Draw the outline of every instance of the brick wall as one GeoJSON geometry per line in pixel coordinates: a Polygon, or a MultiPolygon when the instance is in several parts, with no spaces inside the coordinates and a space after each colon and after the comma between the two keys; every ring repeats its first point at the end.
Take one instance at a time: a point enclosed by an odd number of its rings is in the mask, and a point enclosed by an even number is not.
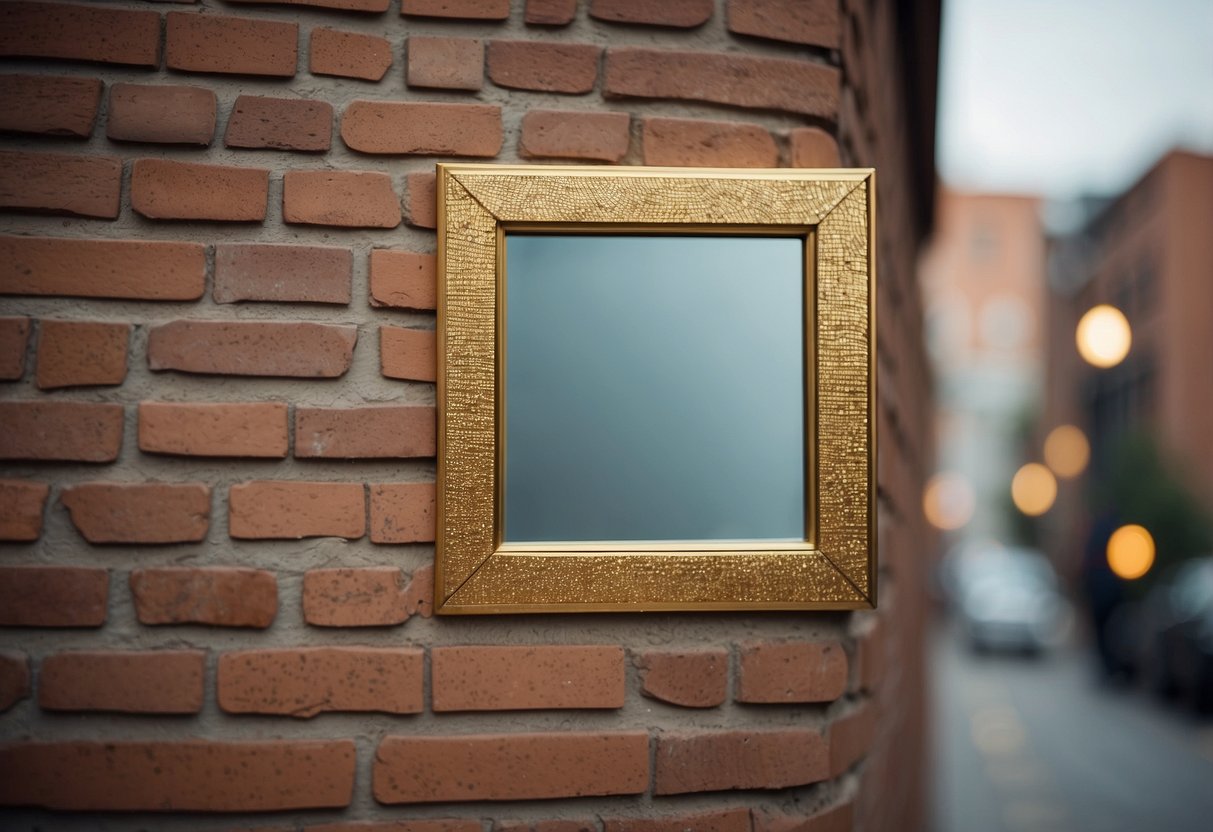
{"type": "Polygon", "coordinates": [[[769,0],[297,0],[168,4],[123,0],[91,3],[0,3],[0,457],[0,826],[95,829],[138,829],[609,830],[822,830],[912,828],[921,816],[921,602],[913,571],[925,538],[914,507],[923,474],[926,391],[912,273],[918,188],[903,128],[910,117],[894,83],[900,52],[894,15],[880,4],[769,0]],[[725,614],[431,618],[434,450],[434,161],[443,159],[723,166],[835,166],[839,161],[880,167],[881,612],[864,614],[725,614]]]}

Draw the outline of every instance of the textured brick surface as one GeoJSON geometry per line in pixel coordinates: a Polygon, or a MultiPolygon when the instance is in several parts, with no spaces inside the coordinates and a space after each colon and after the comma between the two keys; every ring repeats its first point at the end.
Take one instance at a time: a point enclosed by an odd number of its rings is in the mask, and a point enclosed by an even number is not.
{"type": "Polygon", "coordinates": [[[331,627],[380,627],[401,624],[416,614],[429,618],[432,611],[432,571],[430,567],[417,570],[409,580],[398,568],[390,567],[312,569],[305,574],[303,588],[303,607],[305,620],[311,625],[331,627]]]}
{"type": "Polygon", "coordinates": [[[484,71],[484,45],[482,39],[417,36],[410,36],[407,42],[407,84],[412,87],[464,90],[474,91],[482,88],[484,71]]]}
{"type": "Polygon", "coordinates": [[[510,6],[509,0],[401,0],[401,14],[445,18],[453,18],[487,20],[504,20],[509,16],[510,6]]]}
{"type": "Polygon", "coordinates": [[[35,541],[41,536],[44,512],[49,493],[49,485],[45,483],[11,479],[0,479],[0,541],[35,541]]]}
{"type": "Polygon", "coordinates": [[[319,303],[348,304],[350,300],[353,260],[350,249],[340,247],[244,243],[218,244],[215,248],[215,283],[213,293],[214,300],[219,303],[242,301],[286,301],[319,303]]]}
{"type": "Polygon", "coordinates": [[[166,64],[170,69],[201,72],[290,77],[295,74],[298,48],[298,27],[296,23],[171,11],[167,16],[166,41],[166,64]]]}
{"type": "Polygon", "coordinates": [[[43,75],[3,74],[0,78],[0,131],[58,136],[85,137],[91,135],[97,117],[103,86],[101,79],[43,75]]]}
{"type": "Polygon", "coordinates": [[[317,647],[313,648],[232,652],[221,656],[218,663],[217,694],[220,708],[229,713],[255,713],[310,717],[329,711],[372,711],[400,714],[421,712],[423,704],[423,650],[416,648],[317,647]]]}
{"type": "Polygon", "coordinates": [[[756,167],[775,167],[778,162],[778,150],[771,134],[762,125],[665,118],[648,118],[643,121],[642,145],[645,164],[663,166],[756,167]]]}
{"type": "Polygon", "coordinates": [[[309,99],[290,99],[240,95],[233,105],[224,139],[226,146],[242,148],[266,148],[305,151],[326,151],[331,147],[333,108],[328,102],[309,99]]]}
{"type": "Polygon", "coordinates": [[[575,18],[577,7],[577,0],[526,0],[524,19],[526,23],[534,25],[557,26],[567,25],[575,18]]]}
{"type": "Polygon", "coordinates": [[[118,216],[122,169],[122,161],[114,157],[0,151],[0,208],[39,213],[64,214],[85,217],[112,219],[118,216]]]}
{"type": "Polygon", "coordinates": [[[391,45],[387,39],[377,36],[324,28],[316,28],[311,31],[309,50],[309,71],[314,74],[378,81],[383,78],[393,61],[391,45]]]}
{"type": "Polygon", "coordinates": [[[492,828],[493,832],[599,832],[599,827],[596,820],[587,818],[579,820],[550,820],[526,821],[509,819],[495,821],[492,828]]]}
{"type": "Polygon", "coordinates": [[[851,832],[854,828],[854,805],[850,802],[811,813],[789,812],[772,809],[756,808],[752,810],[753,832],[851,832]]]}
{"type": "Polygon", "coordinates": [[[431,173],[410,173],[407,177],[407,202],[406,221],[411,225],[424,228],[432,229],[436,228],[436,175],[431,173]]]}
{"type": "Polygon", "coordinates": [[[0,380],[7,381],[18,380],[23,377],[26,363],[26,354],[31,331],[31,323],[29,317],[2,317],[0,321],[0,380]]]}
{"type": "Polygon", "coordinates": [[[793,129],[789,135],[790,164],[795,167],[822,168],[836,168],[841,166],[839,149],[836,139],[826,131],[815,127],[793,129]]]}
{"type": "Polygon", "coordinates": [[[712,17],[714,0],[667,0],[657,3],[646,0],[590,0],[589,13],[592,17],[610,22],[657,25],[684,28],[700,26],[712,17]]]}
{"type": "Polygon", "coordinates": [[[394,228],[402,222],[399,198],[393,189],[391,177],[386,173],[351,171],[306,171],[292,170],[284,173],[283,200],[283,217],[285,222],[350,227],[394,228]]]}
{"type": "Polygon", "coordinates": [[[96,240],[0,236],[0,293],[156,300],[193,300],[201,297],[205,286],[205,247],[197,243],[130,240],[96,240]]]}
{"type": "Polygon", "coordinates": [[[371,13],[380,13],[386,11],[389,6],[389,0],[228,0],[228,2],[240,4],[265,4],[310,6],[336,10],[344,10],[371,13]]]}
{"type": "Polygon", "coordinates": [[[626,155],[630,141],[630,116],[625,112],[590,112],[543,110],[531,110],[524,115],[518,149],[523,158],[537,158],[576,159],[617,163],[626,155]]]}
{"type": "Polygon", "coordinates": [[[159,64],[160,15],[150,11],[121,9],[73,4],[30,2],[7,2],[0,5],[0,56],[38,57],[155,67],[159,64]]]}
{"type": "Polygon", "coordinates": [[[779,729],[686,734],[671,732],[657,737],[654,780],[654,793],[660,795],[739,789],[776,788],[807,784],[826,779],[829,775],[829,746],[816,730],[779,729]]]}
{"type": "Polygon", "coordinates": [[[109,462],[117,458],[122,443],[123,407],[118,404],[54,401],[10,401],[0,402],[0,459],[51,461],[109,462]]]}
{"type": "Polygon", "coordinates": [[[265,169],[187,163],[156,159],[138,159],[133,163],[131,178],[131,206],[138,213],[148,218],[238,221],[262,221],[266,215],[269,171],[265,169]]]}
{"type": "Polygon", "coordinates": [[[650,650],[641,653],[637,660],[641,682],[641,691],[644,695],[669,703],[686,707],[704,708],[722,705],[727,696],[728,668],[728,653],[723,650],[671,651],[661,650],[650,650]]]}
{"type": "Polygon", "coordinates": [[[625,695],[624,651],[618,646],[557,646],[535,647],[507,646],[463,646],[459,647],[435,647],[431,649],[432,706],[435,711],[481,711],[547,709],[613,709],[623,707],[625,695]]]}
{"type": "Polygon", "coordinates": [[[42,320],[39,324],[36,371],[36,385],[42,389],[92,385],[117,385],[123,382],[127,373],[128,347],[132,324],[84,321],[42,320]]]}
{"type": "Polygon", "coordinates": [[[543,43],[527,41],[493,40],[489,45],[487,61],[489,76],[493,83],[501,87],[573,94],[586,93],[593,89],[597,78],[599,58],[602,51],[600,47],[590,44],[543,43]]]}
{"type": "Polygon", "coordinates": [[[0,805],[30,805],[59,810],[156,811],[276,811],[305,808],[337,808],[349,805],[354,784],[355,746],[352,740],[310,741],[221,742],[196,740],[155,742],[96,742],[90,741],[10,743],[0,747],[0,768],[12,774],[0,780],[0,805]]]}
{"type": "Polygon", "coordinates": [[[358,100],[351,103],[345,110],[341,123],[342,139],[350,148],[361,152],[379,154],[414,154],[489,157],[496,155],[502,146],[502,125],[500,108],[494,105],[415,102],[387,102],[358,100]]]}
{"type": "Polygon", "coordinates": [[[206,653],[199,650],[158,650],[154,651],[103,651],[58,653],[44,659],[40,668],[38,698],[39,706],[46,710],[181,714],[197,713],[202,709],[206,653]]]}
{"type": "Polygon", "coordinates": [[[435,456],[436,448],[436,415],[434,407],[384,405],[355,408],[323,408],[297,407],[295,411],[295,456],[302,458],[410,458],[435,456]]]}
{"type": "Polygon", "coordinates": [[[793,703],[833,701],[845,691],[848,672],[847,658],[839,643],[790,642],[785,643],[763,643],[744,645],[741,651],[737,691],[737,701],[753,703],[793,703]]]}
{"type": "Polygon", "coordinates": [[[263,628],[269,627],[278,612],[277,583],[272,572],[247,568],[211,567],[205,568],[170,567],[162,568],[137,569],[131,572],[129,580],[138,620],[147,625],[200,624],[217,626],[263,628]]]}
{"type": "Polygon", "coordinates": [[[0,654],[0,713],[6,711],[19,701],[29,696],[31,675],[28,656],[22,652],[11,650],[2,650],[0,654]]]}
{"type": "Polygon", "coordinates": [[[741,808],[666,817],[619,819],[606,818],[603,822],[603,832],[685,832],[690,829],[699,832],[751,832],[751,822],[749,810],[741,808]]]}
{"type": "Polygon", "coordinates": [[[800,0],[794,3],[783,0],[729,0],[727,11],[728,28],[731,32],[801,44],[837,48],[840,42],[840,29],[838,15],[839,4],[833,0],[800,0]]]}
{"type": "Polygon", "coordinates": [[[387,326],[380,326],[380,351],[381,369],[384,376],[390,378],[434,382],[436,378],[436,338],[433,330],[418,330],[387,326]]]}
{"type": "Polygon", "coordinates": [[[208,89],[192,86],[135,84],[121,83],[113,85],[110,91],[106,130],[108,139],[120,141],[193,145],[209,145],[215,133],[217,104],[215,93],[208,89]]]}
{"type": "Polygon", "coordinates": [[[380,249],[372,249],[369,260],[370,279],[370,301],[372,306],[377,306],[413,309],[434,309],[436,305],[436,257],[431,254],[380,249]]]}
{"type": "Polygon", "coordinates": [[[435,534],[435,487],[433,483],[383,483],[370,486],[370,538],[374,543],[390,544],[434,541],[435,534]]]}
{"type": "Polygon", "coordinates": [[[877,730],[877,716],[875,704],[867,704],[846,716],[833,722],[829,730],[829,777],[836,777],[848,770],[866,755],[874,743],[877,730]]]}
{"type": "Polygon", "coordinates": [[[288,409],[286,403],[270,402],[232,403],[183,403],[144,401],[138,405],[138,446],[143,452],[189,456],[282,458],[288,453],[288,409]]]}
{"type": "Polygon", "coordinates": [[[106,569],[87,567],[32,566],[0,566],[0,626],[47,627],[100,627],[106,622],[109,578],[106,569]]]}
{"type": "Polygon", "coordinates": [[[175,370],[192,373],[319,378],[337,378],[349,369],[357,336],[356,327],[301,322],[297,323],[276,321],[258,322],[174,321],[151,328],[148,339],[148,366],[154,370],[175,370]]]}
{"type": "Polygon", "coordinates": [[[165,543],[196,542],[204,539],[209,526],[211,494],[209,486],[199,483],[104,483],[99,482],[66,486],[59,500],[69,511],[73,525],[91,543],[165,543]]]}
{"type": "Polygon", "coordinates": [[[438,802],[567,797],[643,793],[649,780],[648,735],[643,732],[597,734],[568,732],[557,734],[521,734],[408,737],[389,736],[378,745],[373,772],[375,798],[383,803],[438,802]]]}
{"type": "Polygon", "coordinates": [[[283,481],[256,481],[232,486],[229,495],[229,533],[234,538],[257,539],[299,539],[307,537],[333,536],[354,539],[362,537],[366,530],[364,487],[358,483],[338,483],[283,481]]]}

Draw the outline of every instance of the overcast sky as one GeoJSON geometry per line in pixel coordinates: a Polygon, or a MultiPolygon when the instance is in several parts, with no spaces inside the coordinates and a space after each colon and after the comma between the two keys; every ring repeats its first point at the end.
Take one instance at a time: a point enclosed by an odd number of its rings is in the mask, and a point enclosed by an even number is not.
{"type": "Polygon", "coordinates": [[[1044,194],[1057,197],[1116,192],[1131,183],[1167,149],[1176,145],[1213,153],[1213,0],[945,0],[940,88],[939,169],[946,184],[961,188],[1044,194]]]}

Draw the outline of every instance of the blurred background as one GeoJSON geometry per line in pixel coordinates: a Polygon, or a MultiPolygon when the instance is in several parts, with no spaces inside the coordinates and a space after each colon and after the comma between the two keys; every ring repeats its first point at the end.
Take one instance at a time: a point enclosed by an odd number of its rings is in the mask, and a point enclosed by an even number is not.
{"type": "Polygon", "coordinates": [[[932,587],[939,615],[933,635],[934,827],[939,830],[1207,830],[1213,828],[1213,319],[1213,1],[1181,0],[1145,4],[1114,0],[948,0],[943,7],[938,155],[941,183],[934,238],[919,267],[936,391],[938,463],[923,495],[923,511],[943,541],[932,587]]]}

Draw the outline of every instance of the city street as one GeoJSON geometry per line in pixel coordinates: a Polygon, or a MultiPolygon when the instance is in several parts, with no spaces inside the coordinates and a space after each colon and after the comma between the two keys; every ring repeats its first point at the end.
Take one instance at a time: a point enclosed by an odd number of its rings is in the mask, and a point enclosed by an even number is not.
{"type": "Polygon", "coordinates": [[[1089,832],[1202,832],[1213,827],[1213,719],[1199,719],[1173,703],[1163,702],[1138,689],[1097,684],[1087,653],[1068,647],[1041,658],[974,655],[954,632],[940,627],[933,644],[934,790],[934,829],[940,832],[1021,832],[1025,830],[1089,832]]]}

